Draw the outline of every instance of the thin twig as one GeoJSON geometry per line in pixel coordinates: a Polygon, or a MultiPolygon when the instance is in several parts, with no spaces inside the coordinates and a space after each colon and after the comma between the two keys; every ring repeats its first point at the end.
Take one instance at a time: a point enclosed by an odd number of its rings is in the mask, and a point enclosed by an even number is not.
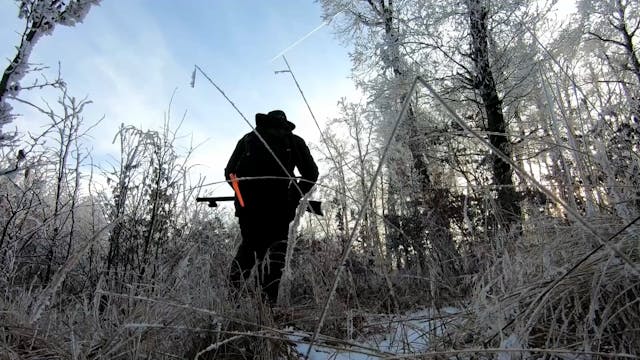
{"type": "Polygon", "coordinates": [[[225,344],[252,334],[239,334],[213,344],[212,344],[203,350],[197,353],[193,360],[198,360],[200,356],[210,351],[215,350],[219,347],[225,344]]]}
{"type": "MultiPolygon", "coordinates": [[[[331,290],[324,306],[309,347],[304,359],[308,359],[313,345],[321,330],[330,304],[335,293],[347,259],[350,253],[352,245],[355,239],[356,234],[370,198],[376,184],[377,179],[381,172],[391,144],[394,138],[400,123],[408,107],[411,97],[408,96],[405,100],[401,110],[396,119],[391,133],[386,143],[379,161],[378,166],[372,178],[359,212],[347,241],[344,252],[338,266],[331,290]]],[[[418,77],[413,82],[408,93],[413,93],[417,85],[418,77]]]]}
{"type": "MultiPolygon", "coordinates": [[[[253,125],[239,109],[235,104],[217,84],[197,65],[195,65],[195,69],[196,69],[218,90],[221,94],[232,106],[236,111],[249,126],[253,132],[263,144],[286,175],[291,178],[293,176],[277,156],[263,137],[259,133],[253,125]]],[[[304,195],[297,182],[293,181],[293,184],[300,194],[300,195],[304,195]]]]}

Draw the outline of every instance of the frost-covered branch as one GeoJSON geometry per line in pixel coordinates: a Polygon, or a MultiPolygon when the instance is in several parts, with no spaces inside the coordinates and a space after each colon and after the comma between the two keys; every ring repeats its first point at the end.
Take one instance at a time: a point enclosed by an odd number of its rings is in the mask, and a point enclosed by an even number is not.
{"type": "Polygon", "coordinates": [[[73,26],[82,21],[92,6],[98,4],[101,0],[73,0],[66,3],[59,0],[18,0],[17,4],[19,8],[19,17],[25,21],[25,27],[21,35],[20,44],[16,47],[17,51],[15,55],[3,72],[0,81],[0,142],[11,137],[2,132],[2,127],[13,121],[12,107],[7,101],[9,97],[15,97],[23,89],[19,83],[29,71],[30,65],[28,61],[34,46],[41,37],[52,33],[56,25],[73,26]]]}

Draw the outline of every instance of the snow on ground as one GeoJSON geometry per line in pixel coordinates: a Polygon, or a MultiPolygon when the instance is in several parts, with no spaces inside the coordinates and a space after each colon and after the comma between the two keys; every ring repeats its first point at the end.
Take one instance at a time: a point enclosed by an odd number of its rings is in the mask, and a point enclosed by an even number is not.
{"type": "MultiPolygon", "coordinates": [[[[343,341],[321,337],[315,342],[309,355],[309,360],[372,360],[381,359],[385,356],[392,355],[412,354],[426,352],[429,348],[429,341],[431,337],[443,335],[445,328],[450,317],[461,312],[456,308],[445,308],[438,311],[429,309],[412,312],[402,315],[381,315],[369,316],[363,328],[375,329],[375,331],[359,336],[353,341],[343,341]]],[[[301,331],[292,330],[288,340],[295,344],[296,351],[304,357],[309,349],[309,345],[312,335],[301,331]]]]}

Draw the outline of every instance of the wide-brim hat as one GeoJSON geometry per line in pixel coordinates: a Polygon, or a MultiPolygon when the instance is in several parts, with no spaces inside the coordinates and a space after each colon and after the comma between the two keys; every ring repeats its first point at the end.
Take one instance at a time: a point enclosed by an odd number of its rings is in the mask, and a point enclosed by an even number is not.
{"type": "Polygon", "coordinates": [[[286,114],[281,110],[273,110],[266,114],[260,113],[256,113],[256,122],[260,121],[279,122],[287,129],[291,130],[295,129],[295,124],[287,120],[286,114]]]}

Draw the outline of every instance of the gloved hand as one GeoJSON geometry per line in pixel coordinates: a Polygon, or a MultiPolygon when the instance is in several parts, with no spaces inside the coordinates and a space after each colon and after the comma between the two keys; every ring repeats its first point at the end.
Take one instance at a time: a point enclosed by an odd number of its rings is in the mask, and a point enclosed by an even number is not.
{"type": "Polygon", "coordinates": [[[294,187],[295,188],[290,188],[288,192],[288,197],[287,201],[288,207],[293,209],[297,208],[297,207],[302,196],[298,190],[298,189],[294,187]]]}

